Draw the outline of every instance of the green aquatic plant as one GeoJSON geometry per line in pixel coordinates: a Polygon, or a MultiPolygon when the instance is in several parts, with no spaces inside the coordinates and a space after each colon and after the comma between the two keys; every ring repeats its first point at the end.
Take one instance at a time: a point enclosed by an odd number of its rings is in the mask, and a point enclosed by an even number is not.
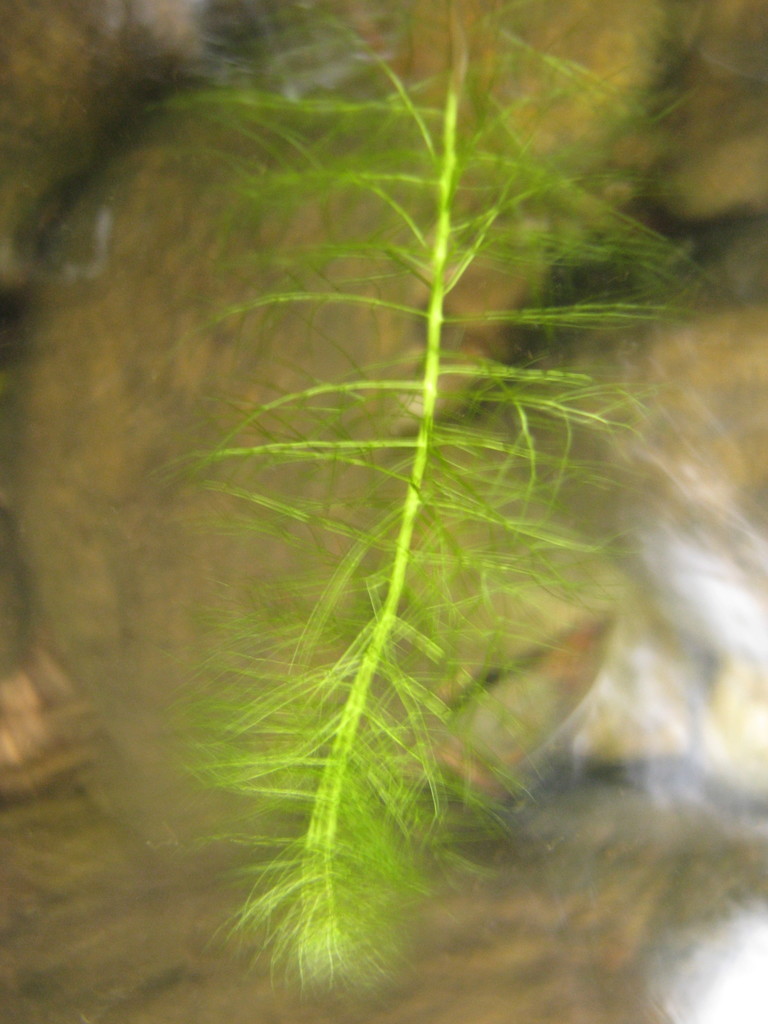
{"type": "MultiPolygon", "coordinates": [[[[219,447],[203,456],[212,486],[242,504],[244,525],[297,552],[303,566],[274,580],[255,580],[252,601],[229,619],[215,695],[200,706],[206,729],[199,748],[205,777],[250,799],[253,814],[238,837],[253,850],[252,887],[236,922],[239,931],[265,934],[277,961],[291,966],[306,985],[374,985],[397,958],[402,911],[427,890],[425,865],[452,854],[451,827],[459,807],[476,822],[493,823],[499,810],[459,772],[448,770],[438,751],[476,685],[506,657],[510,638],[528,639],[527,595],[538,590],[567,592],[567,563],[588,550],[557,524],[558,489],[578,468],[569,453],[574,430],[613,428],[625,397],[577,373],[507,365],[461,347],[472,330],[611,327],[658,314],[643,298],[465,312],[452,302],[472,272],[535,276],[544,267],[612,253],[650,268],[668,255],[655,236],[610,209],[568,167],[543,158],[517,127],[514,107],[474,94],[464,40],[456,29],[450,69],[443,79],[410,86],[381,60],[375,70],[386,87],[347,98],[314,95],[297,100],[242,89],[207,101],[254,144],[255,159],[237,169],[254,209],[280,222],[279,243],[253,256],[253,268],[277,283],[228,313],[261,312],[260,332],[303,331],[343,357],[345,371],[243,406],[219,447]],[[367,364],[353,333],[361,329],[409,339],[400,357],[367,364]],[[593,230],[578,226],[586,208],[595,213],[593,230]],[[540,437],[559,438],[548,450],[540,437]]],[[[521,746],[536,743],[521,726],[521,746]]]]}

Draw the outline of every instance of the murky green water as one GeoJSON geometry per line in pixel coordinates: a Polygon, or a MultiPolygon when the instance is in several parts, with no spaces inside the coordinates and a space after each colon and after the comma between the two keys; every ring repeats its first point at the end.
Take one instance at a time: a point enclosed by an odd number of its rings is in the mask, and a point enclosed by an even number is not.
{"type": "MultiPolygon", "coordinates": [[[[327,216],[310,202],[288,223],[279,209],[243,217],[231,167],[263,160],[246,137],[184,108],[144,111],[142,81],[172,91],[199,43],[184,19],[194,4],[167,5],[181,20],[152,28],[143,17],[154,5],[128,2],[135,36],[101,31],[87,4],[14,3],[0,42],[10,86],[0,98],[0,338],[14,373],[1,462],[0,581],[0,731],[7,739],[5,796],[50,780],[62,738],[58,775],[78,764],[80,694],[93,702],[100,745],[95,799],[70,789],[0,810],[0,1024],[631,1024],[766,1024],[768,848],[762,810],[694,798],[675,806],[617,784],[595,782],[540,797],[510,820],[507,839],[481,849],[485,871],[439,890],[415,921],[404,965],[387,990],[365,999],[298,997],[227,940],[227,920],[243,896],[225,869],[232,852],[186,845],[206,829],[171,756],[172,712],[196,671],[201,612],[259,580],[272,608],[274,585],[309,570],[307,550],[199,530],[219,512],[209,492],[168,470],[221,440],[214,399],[262,402],[265,381],[280,393],[421,350],[421,299],[415,290],[416,327],[322,307],[322,315],[264,324],[247,303],[277,287],[261,251],[286,259],[312,239],[325,245],[327,216]],[[243,316],[220,321],[220,311],[243,305],[243,316]],[[168,66],[157,79],[157,46],[168,66]]],[[[531,40],[555,60],[583,61],[591,79],[616,85],[607,121],[593,89],[571,102],[568,89],[549,96],[548,73],[524,72],[532,107],[523,113],[547,153],[577,142],[577,175],[607,168],[628,159],[632,173],[615,200],[630,209],[649,200],[648,223],[676,222],[710,275],[688,323],[598,345],[598,369],[653,396],[644,434],[588,457],[608,470],[618,512],[588,489],[563,490],[570,519],[589,534],[629,537],[618,548],[635,590],[614,600],[620,622],[609,636],[595,713],[583,717],[572,753],[597,763],[637,759],[654,794],[699,783],[647,761],[678,757],[710,784],[768,792],[768,602],[765,497],[768,493],[765,342],[767,328],[764,32],[756,3],[572,0],[551,9],[529,4],[531,40]],[[651,136],[642,118],[615,152],[613,100],[626,93],[633,111],[640,92],[654,117],[651,136]]],[[[478,319],[479,333],[466,347],[516,360],[533,340],[495,337],[484,314],[538,302],[541,267],[452,290],[458,316],[478,319]]],[[[430,0],[402,69],[417,82],[453,57],[430,0]]],[[[542,729],[561,726],[560,683],[589,684],[598,668],[578,658],[533,667],[554,693],[542,729]]],[[[580,203],[550,220],[567,238],[603,231],[602,216],[580,203]]],[[[367,3],[338,3],[370,43],[367,3]]],[[[492,69],[506,36],[495,31],[476,53],[492,69]]],[[[299,80],[302,63],[284,63],[296,95],[325,79],[299,80]]],[[[304,468],[280,481],[290,499],[308,486],[304,468]]],[[[333,501],[370,494],[351,477],[333,501]]],[[[340,57],[309,48],[315,69],[340,57]]],[[[316,553],[322,587],[328,567],[324,548],[316,553]]],[[[457,5],[471,23],[482,2],[457,5]]],[[[502,737],[501,763],[520,760],[502,737]]],[[[518,657],[511,643],[500,665],[518,657]]]]}
{"type": "MultiPolygon", "coordinates": [[[[718,922],[768,899],[768,848],[755,827],[724,823],[702,811],[663,808],[620,786],[590,786],[541,801],[511,822],[509,840],[483,852],[487,871],[455,888],[448,887],[426,907],[415,930],[409,961],[388,991],[366,1001],[299,998],[268,979],[265,967],[249,968],[243,955],[227,943],[223,928],[234,894],[219,867],[211,867],[211,852],[185,851],[172,843],[154,849],[95,810],[82,796],[66,794],[5,811],[0,820],[2,964],[0,968],[0,1019],[9,1024],[354,1024],[503,1024],[635,1024],[668,1021],[696,1024],[704,1017],[670,1015],[670,991],[689,975],[688,957],[718,922]]],[[[725,963],[729,948],[723,946],[718,961],[725,963]]]]}

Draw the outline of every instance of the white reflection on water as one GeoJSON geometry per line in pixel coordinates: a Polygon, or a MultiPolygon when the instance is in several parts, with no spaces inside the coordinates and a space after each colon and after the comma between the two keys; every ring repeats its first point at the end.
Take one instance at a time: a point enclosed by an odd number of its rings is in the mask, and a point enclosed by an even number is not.
{"type": "Polygon", "coordinates": [[[683,968],[672,981],[670,994],[664,999],[664,1007],[672,1024],[768,1024],[768,908],[755,908],[740,914],[722,926],[698,945],[683,968]]]}
{"type": "Polygon", "coordinates": [[[760,534],[744,522],[733,520],[724,536],[690,533],[669,528],[657,528],[643,542],[643,561],[653,599],[663,616],[689,644],[703,645],[726,657],[740,659],[755,665],[768,666],[768,545],[760,534]]]}
{"type": "Polygon", "coordinates": [[[768,544],[758,532],[734,515],[709,530],[658,523],[646,534],[640,531],[639,551],[633,568],[635,589],[626,596],[593,688],[572,720],[572,750],[578,759],[639,765],[633,777],[661,799],[702,795],[702,784],[722,785],[752,795],[768,796],[768,544]]]}

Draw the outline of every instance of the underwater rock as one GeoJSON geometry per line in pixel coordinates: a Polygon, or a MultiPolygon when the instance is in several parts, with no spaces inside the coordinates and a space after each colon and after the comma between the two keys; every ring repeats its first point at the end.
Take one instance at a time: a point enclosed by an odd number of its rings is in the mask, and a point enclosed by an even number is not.
{"type": "Polygon", "coordinates": [[[42,649],[36,648],[12,672],[0,679],[0,802],[38,797],[52,787],[77,781],[86,765],[91,761],[95,726],[92,709],[76,691],[58,667],[42,649]]]}
{"type": "MultiPolygon", "coordinates": [[[[220,318],[221,310],[254,297],[269,279],[269,271],[255,275],[249,254],[303,237],[318,213],[301,205],[293,222],[265,221],[244,209],[232,188],[229,161],[239,159],[244,140],[188,109],[164,113],[71,214],[67,259],[82,266],[90,258],[93,214],[108,204],[113,225],[105,269],[98,277],[53,278],[40,287],[30,324],[28,356],[18,384],[19,404],[12,490],[24,531],[24,551],[34,585],[35,609],[61,665],[91,699],[106,730],[101,764],[112,768],[106,800],[125,798],[137,823],[148,809],[156,831],[195,829],[196,813],[179,765],[173,709],[203,659],[210,611],[246,599],[281,609],[275,583],[300,569],[322,578],[329,555],[322,548],[295,551],[298,536],[270,544],[230,528],[241,516],[232,502],[205,489],[188,462],[195,452],[212,449],[231,422],[233,407],[299,388],[317,376],[335,377],[415,347],[417,339],[389,329],[373,330],[369,312],[316,311],[309,332],[302,311],[290,313],[267,331],[260,311],[220,318]],[[332,337],[351,338],[350,347],[328,345],[332,337]]],[[[319,501],[332,480],[301,467],[285,469],[274,485],[274,497],[317,491],[319,501]]],[[[333,499],[342,502],[364,483],[353,473],[333,499]]]]}
{"type": "MultiPolygon", "coordinates": [[[[172,709],[203,656],[201,634],[210,609],[236,603],[254,575],[261,585],[255,600],[282,612],[273,584],[298,571],[292,543],[268,545],[202,528],[201,523],[236,518],[226,498],[209,494],[181,466],[194,452],[212,448],[225,428],[227,402],[239,406],[422,349],[420,328],[381,311],[339,312],[329,305],[307,317],[295,310],[273,322],[258,310],[220,319],[221,311],[252,301],[279,280],[280,255],[313,238],[329,241],[329,224],[342,233],[346,217],[365,227],[366,208],[329,212],[298,196],[295,212],[251,212],[236,188],[238,162],[252,157],[249,140],[192,105],[128,114],[145,95],[147,79],[162,88],[197,61],[192,8],[159,8],[151,25],[137,6],[118,24],[82,23],[83,13],[66,5],[45,25],[14,17],[14,32],[32,40],[11,69],[18,102],[36,120],[24,173],[27,202],[35,207],[61,177],[72,179],[98,154],[100,171],[81,179],[46,229],[45,273],[35,278],[24,319],[25,358],[16,383],[10,491],[22,525],[24,554],[33,584],[34,615],[56,660],[92,702],[104,727],[102,764],[111,764],[114,783],[135,809],[150,808],[156,828],[195,828],[190,798],[176,798],[179,774],[172,709]],[[118,118],[127,119],[131,132],[106,153],[98,149],[118,118]],[[179,32],[158,28],[158,38],[178,40],[162,58],[151,34],[162,11],[179,32]],[[71,61],[78,65],[69,93],[52,85],[71,61]],[[34,68],[53,47],[49,80],[40,81],[34,68]],[[82,119],[75,125],[64,118],[60,104],[75,104],[82,119]],[[84,47],[94,65],[76,63],[75,49],[84,47]],[[120,57],[124,34],[139,41],[120,57]]],[[[415,32],[404,49],[403,70],[414,77],[428,71],[449,28],[430,10],[430,34],[415,32]]],[[[592,125],[573,161],[593,167],[602,146],[598,107],[617,95],[597,89],[600,97],[577,107],[592,125]]],[[[326,492],[332,479],[299,467],[280,471],[277,494],[326,492]]],[[[541,135],[542,150],[549,150],[575,109],[567,88],[549,113],[555,127],[541,135]]],[[[584,29],[575,35],[575,59],[618,59],[614,50],[584,29]]],[[[646,4],[615,7],[624,45],[641,49],[640,34],[623,30],[639,23],[646,4]]],[[[37,231],[19,233],[27,215],[7,187],[8,234],[32,241],[37,231]]],[[[335,505],[368,489],[364,476],[336,480],[335,505]]],[[[541,61],[525,59],[525,87],[547,91],[541,61]]],[[[632,96],[651,72],[646,61],[616,86],[632,96]]],[[[303,571],[328,572],[328,552],[298,556],[303,571]]],[[[4,127],[8,151],[22,133],[9,106],[4,127]]],[[[534,41],[552,28],[535,17],[528,28],[534,41]]],[[[463,10],[470,25],[483,6],[469,2],[463,10]]],[[[567,51],[568,33],[553,45],[561,57],[567,51]]],[[[497,82],[501,103],[515,85],[497,82]]],[[[493,49],[483,55],[493,81],[493,49]]],[[[548,115],[525,107],[531,123],[548,115]]],[[[509,278],[509,293],[520,294],[519,281],[509,278]]]]}
{"type": "MultiPolygon", "coordinates": [[[[147,102],[202,80],[237,81],[258,71],[264,84],[292,96],[340,86],[377,56],[391,60],[401,74],[422,77],[439,70],[448,26],[432,4],[322,0],[276,4],[270,0],[115,0],[98,4],[67,0],[31,5],[18,0],[3,0],[0,10],[4,29],[0,52],[0,288],[23,286],[45,246],[49,229],[59,223],[87,175],[97,172],[113,151],[127,148],[147,112],[147,102]],[[410,21],[419,25],[420,46],[411,46],[410,21]]],[[[523,65],[527,46],[543,48],[552,58],[583,65],[590,80],[588,89],[556,96],[539,70],[517,84],[529,97],[526,116],[542,151],[575,147],[582,167],[611,165],[635,176],[653,166],[655,202],[677,217],[698,219],[765,210],[766,133],[762,114],[765,100],[765,27],[760,0],[721,0],[717,3],[633,2],[570,0],[553,15],[546,4],[519,5],[503,46],[519,46],[523,65]],[[633,126],[627,119],[629,110],[640,116],[633,126]]],[[[460,0],[455,18],[475,27],[488,12],[477,0],[460,0]]],[[[608,187],[620,201],[632,201],[633,185],[614,176],[608,187]]],[[[485,55],[489,85],[494,81],[494,51],[500,40],[490,35],[485,55]]]]}
{"type": "MultiPolygon", "coordinates": [[[[0,101],[0,275],[7,289],[32,280],[24,320],[25,360],[17,382],[11,499],[22,523],[24,553],[33,583],[33,605],[57,662],[91,699],[105,728],[101,762],[112,767],[104,798],[126,803],[137,820],[148,814],[155,832],[197,831],[195,800],[180,783],[172,712],[203,656],[200,638],[209,611],[235,603],[256,572],[261,586],[254,600],[269,604],[276,619],[284,612],[273,585],[296,572],[295,536],[274,546],[200,527],[235,516],[227,498],[206,492],[180,468],[193,452],[210,448],[230,424],[225,409],[419,350],[422,337],[385,313],[342,315],[327,306],[308,317],[294,311],[275,322],[245,306],[274,284],[282,255],[360,212],[320,209],[300,195],[293,213],[255,214],[242,204],[235,184],[238,162],[250,156],[243,137],[191,106],[145,110],[145,101],[196,75],[226,36],[264,37],[271,52],[275,43],[259,6],[221,3],[206,10],[191,4],[109,6],[100,21],[89,8],[69,2],[46,12],[6,0],[9,30],[0,44],[9,85],[0,101]],[[222,320],[221,311],[234,307],[241,312],[222,320]]],[[[646,190],[632,176],[656,167],[655,203],[689,218],[760,206],[748,187],[735,189],[715,210],[673,162],[716,166],[716,149],[698,142],[698,101],[706,107],[705,90],[687,95],[675,128],[650,128],[638,110],[651,109],[672,73],[661,45],[674,38],[673,57],[693,61],[711,30],[684,20],[670,16],[680,5],[576,0],[566,5],[521,5],[523,38],[512,31],[486,35],[478,57],[481,77],[502,101],[523,95],[520,126],[546,161],[564,151],[575,179],[607,170],[602,198],[632,206],[646,190]],[[555,62],[583,61],[589,89],[552,88],[553,79],[527,51],[541,46],[555,62]],[[495,57],[504,45],[521,51],[519,79],[500,78],[495,57]]],[[[443,69],[450,28],[425,0],[426,29],[401,35],[391,60],[403,75],[415,78],[443,69]]],[[[558,208],[545,223],[571,239],[601,228],[599,206],[585,202],[575,215],[558,208]]],[[[283,471],[274,486],[282,500],[309,488],[327,496],[330,482],[299,467],[283,471]]],[[[286,79],[273,79],[287,96],[327,84],[325,73],[305,76],[301,59],[287,46],[286,79]]],[[[531,282],[512,274],[487,286],[494,302],[525,303],[531,282]]],[[[470,280],[450,298],[459,313],[477,304],[483,284],[470,280]]],[[[504,356],[505,338],[469,338],[468,348],[504,356]]],[[[333,498],[339,504],[360,493],[361,478],[352,473],[333,498]]],[[[468,0],[457,8],[469,26],[480,20],[486,5],[468,0]]],[[[670,372],[697,391],[695,357],[670,372]]],[[[749,452],[752,440],[722,433],[722,448],[749,452]]],[[[690,327],[690,350],[700,352],[710,327],[690,327]]],[[[327,550],[315,553],[317,572],[328,572],[327,550]]],[[[368,7],[341,4],[354,23],[368,7]]],[[[633,377],[639,385],[656,378],[653,366],[633,377]]],[[[751,106],[744,113],[747,135],[758,124],[751,106]]],[[[536,286],[548,268],[541,262],[530,276],[536,286]]]]}
{"type": "Polygon", "coordinates": [[[687,221],[760,214],[768,209],[768,134],[765,117],[768,92],[768,18],[763,0],[700,0],[696,3],[669,6],[679,25],[678,42],[669,56],[662,93],[671,102],[660,123],[665,142],[656,171],[658,198],[670,213],[687,221]]]}
{"type": "MultiPolygon", "coordinates": [[[[763,726],[768,705],[768,522],[766,515],[768,424],[763,396],[768,380],[764,352],[768,326],[768,307],[757,304],[739,310],[713,305],[712,311],[677,327],[658,327],[634,353],[619,361],[626,381],[651,389],[640,431],[619,447],[617,466],[626,471],[625,486],[617,490],[612,514],[621,564],[633,584],[618,609],[618,621],[592,694],[576,717],[576,751],[584,757],[611,762],[653,760],[678,762],[693,792],[708,782],[764,795],[768,792],[768,744],[763,726]]],[[[666,787],[670,780],[661,776],[655,784],[666,787]]]]}
{"type": "Polygon", "coordinates": [[[173,92],[222,75],[229,66],[238,47],[249,46],[269,24],[268,3],[239,0],[218,3],[201,0],[60,0],[31,4],[18,0],[1,0],[0,15],[3,27],[0,51],[0,290],[24,287],[45,252],[50,230],[60,224],[82,185],[121,150],[129,148],[152,103],[173,92]]]}

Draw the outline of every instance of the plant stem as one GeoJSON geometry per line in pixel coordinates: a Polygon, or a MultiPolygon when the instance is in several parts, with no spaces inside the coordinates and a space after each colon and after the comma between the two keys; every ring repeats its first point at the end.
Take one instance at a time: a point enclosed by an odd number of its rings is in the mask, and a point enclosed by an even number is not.
{"type": "Polygon", "coordinates": [[[452,210],[457,163],[458,92],[452,85],[447,90],[443,121],[443,144],[438,166],[437,195],[437,219],[430,257],[431,282],[427,318],[426,350],[421,385],[420,421],[410,476],[408,481],[385,599],[378,610],[342,712],[328,761],[317,791],[315,804],[305,840],[305,861],[320,869],[325,895],[332,908],[335,902],[333,860],[340,808],[355,738],[364,718],[369,691],[396,625],[405,585],[416,521],[423,504],[422,490],[431,448],[440,371],[442,338],[445,319],[444,308],[452,231],[452,210]]]}

